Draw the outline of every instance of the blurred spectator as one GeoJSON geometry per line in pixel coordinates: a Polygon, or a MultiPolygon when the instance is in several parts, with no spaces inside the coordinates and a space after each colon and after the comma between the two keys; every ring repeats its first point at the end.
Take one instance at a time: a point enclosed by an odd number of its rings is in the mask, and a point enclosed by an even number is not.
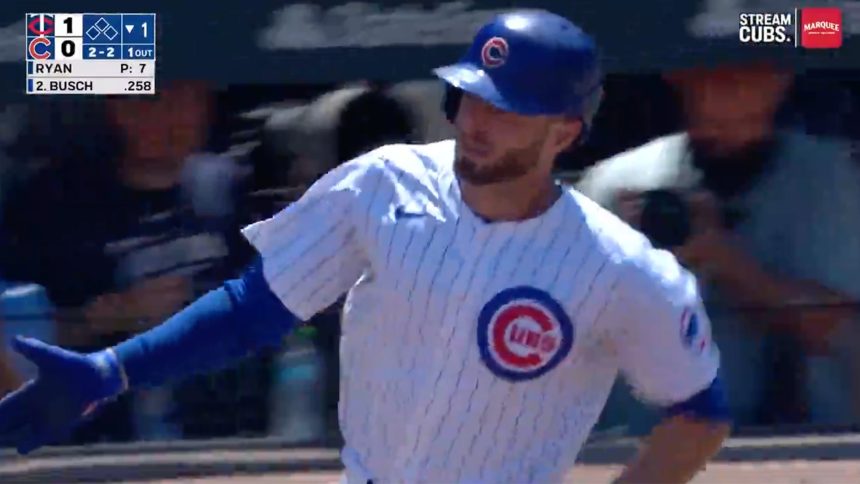
{"type": "Polygon", "coordinates": [[[680,96],[686,117],[686,132],[663,137],[598,163],[585,174],[578,187],[587,195],[616,212],[651,237],[655,244],[671,250],[700,277],[713,321],[714,336],[723,354],[723,369],[733,410],[739,424],[810,422],[821,424],[855,424],[860,422],[860,399],[856,398],[860,377],[860,354],[852,347],[859,340],[855,307],[845,304],[860,298],[860,175],[851,161],[848,142],[822,138],[776,128],[775,119],[791,81],[791,75],[764,64],[678,71],[666,77],[680,96]]]}
{"type": "Polygon", "coordinates": [[[0,398],[15,389],[19,387],[22,382],[20,375],[15,371],[5,350],[5,345],[0,348],[0,398]]]}
{"type": "MultiPolygon", "coordinates": [[[[44,286],[59,311],[58,341],[62,345],[84,351],[105,347],[158,323],[236,271],[252,253],[238,232],[237,215],[240,175],[231,159],[204,153],[212,98],[205,85],[182,81],[162,88],[156,98],[109,99],[106,108],[111,133],[90,133],[92,143],[117,146],[105,159],[67,158],[53,164],[20,189],[4,209],[4,250],[0,260],[0,269],[5,279],[36,282],[44,286]]],[[[238,404],[236,395],[213,395],[213,387],[236,393],[236,369],[229,374],[201,377],[178,388],[180,417],[187,437],[212,431],[211,419],[230,428],[213,430],[229,434],[235,423],[223,417],[238,409],[222,407],[238,404]]],[[[94,421],[81,428],[76,442],[134,439],[132,395],[106,407],[94,421]]],[[[145,408],[153,399],[142,399],[145,408]]]]}

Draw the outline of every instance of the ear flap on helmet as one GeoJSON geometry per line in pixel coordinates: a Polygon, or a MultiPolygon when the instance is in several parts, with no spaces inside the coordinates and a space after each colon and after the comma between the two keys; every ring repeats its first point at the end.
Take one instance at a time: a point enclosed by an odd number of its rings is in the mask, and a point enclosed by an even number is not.
{"type": "Polygon", "coordinates": [[[463,91],[449,84],[446,84],[446,88],[443,100],[443,111],[449,122],[454,122],[459,108],[460,101],[462,97],[463,91]]]}
{"type": "Polygon", "coordinates": [[[580,119],[582,122],[582,130],[579,136],[572,144],[570,148],[581,146],[587,141],[592,129],[594,119],[598,111],[603,98],[604,92],[601,84],[599,85],[589,93],[583,100],[580,119]]]}

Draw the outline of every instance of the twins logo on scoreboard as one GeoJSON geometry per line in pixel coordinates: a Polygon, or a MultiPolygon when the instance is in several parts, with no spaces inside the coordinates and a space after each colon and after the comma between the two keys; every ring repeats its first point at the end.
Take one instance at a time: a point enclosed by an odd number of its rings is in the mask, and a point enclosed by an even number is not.
{"type": "Polygon", "coordinates": [[[38,14],[28,14],[27,22],[28,36],[41,36],[52,35],[54,32],[54,15],[38,14]]]}
{"type": "Polygon", "coordinates": [[[486,366],[496,375],[510,381],[523,381],[538,378],[559,365],[570,352],[574,341],[574,327],[561,305],[546,292],[532,287],[522,286],[504,290],[494,296],[482,309],[479,315],[477,340],[481,357],[486,366]]]}

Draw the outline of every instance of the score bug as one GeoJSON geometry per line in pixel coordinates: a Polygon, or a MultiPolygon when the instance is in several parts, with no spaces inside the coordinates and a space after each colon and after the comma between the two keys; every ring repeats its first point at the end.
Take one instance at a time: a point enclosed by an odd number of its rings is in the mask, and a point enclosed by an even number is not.
{"type": "Polygon", "coordinates": [[[155,94],[156,32],[156,14],[152,13],[66,13],[26,14],[26,26],[27,94],[64,94],[83,93],[101,95],[130,94],[155,94]]]}

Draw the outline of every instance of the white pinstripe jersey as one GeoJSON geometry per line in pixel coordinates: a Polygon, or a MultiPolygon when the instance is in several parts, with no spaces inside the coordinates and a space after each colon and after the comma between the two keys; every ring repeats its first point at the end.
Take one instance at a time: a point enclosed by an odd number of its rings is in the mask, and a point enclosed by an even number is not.
{"type": "Polygon", "coordinates": [[[574,190],[567,190],[549,210],[535,218],[519,222],[487,223],[472,213],[462,200],[453,170],[453,140],[426,145],[386,146],[339,166],[310,188],[303,198],[272,218],[247,227],[243,232],[263,256],[265,276],[274,292],[295,315],[304,321],[348,292],[341,345],[341,425],[347,443],[342,455],[350,482],[436,482],[501,483],[556,482],[572,467],[579,449],[597,419],[619,370],[648,401],[664,405],[682,401],[708,386],[716,374],[719,359],[693,278],[666,252],[651,249],[644,237],[574,190]]]}

